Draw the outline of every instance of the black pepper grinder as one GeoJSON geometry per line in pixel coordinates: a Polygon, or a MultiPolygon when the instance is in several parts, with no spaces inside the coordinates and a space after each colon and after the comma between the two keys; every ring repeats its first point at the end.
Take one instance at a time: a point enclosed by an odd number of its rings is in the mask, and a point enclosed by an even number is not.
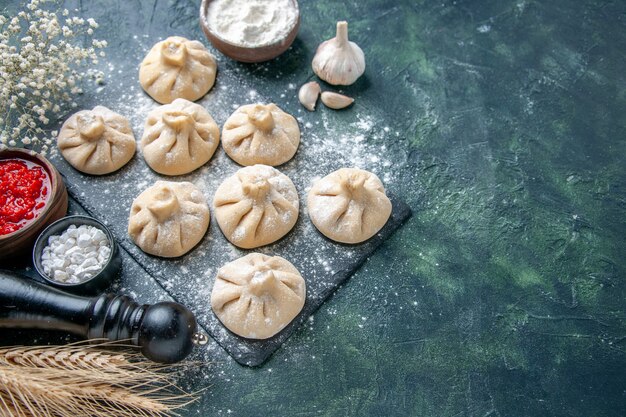
{"type": "Polygon", "coordinates": [[[195,344],[205,344],[208,340],[206,335],[199,332],[195,317],[191,311],[182,305],[174,302],[161,302],[151,305],[140,305],[129,297],[121,295],[107,294],[91,298],[72,295],[7,271],[0,271],[0,328],[14,328],[56,330],[66,331],[90,340],[94,339],[118,341],[139,347],[145,357],[156,362],[167,363],[177,362],[188,356],[195,344]]]}

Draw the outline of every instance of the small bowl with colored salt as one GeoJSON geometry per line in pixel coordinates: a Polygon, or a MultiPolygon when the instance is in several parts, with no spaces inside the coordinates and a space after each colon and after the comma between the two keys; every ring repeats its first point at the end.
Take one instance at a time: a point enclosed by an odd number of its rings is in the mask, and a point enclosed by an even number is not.
{"type": "Polygon", "coordinates": [[[61,176],[54,166],[43,156],[33,151],[19,148],[3,148],[0,144],[0,261],[20,259],[22,255],[27,255],[32,249],[36,238],[46,226],[66,215],[68,204],[68,198],[67,191],[61,176]]]}
{"type": "Polygon", "coordinates": [[[121,259],[117,245],[109,229],[97,219],[86,216],[76,215],[63,218],[51,224],[40,234],[35,244],[33,252],[33,260],[36,270],[46,281],[54,286],[73,292],[95,293],[107,287],[117,275],[121,268],[121,259]]]}
{"type": "Polygon", "coordinates": [[[268,61],[282,54],[291,46],[297,35],[300,23],[300,14],[297,0],[203,0],[200,9],[200,24],[207,38],[213,45],[217,49],[225,55],[237,61],[247,63],[254,63],[268,61]]]}

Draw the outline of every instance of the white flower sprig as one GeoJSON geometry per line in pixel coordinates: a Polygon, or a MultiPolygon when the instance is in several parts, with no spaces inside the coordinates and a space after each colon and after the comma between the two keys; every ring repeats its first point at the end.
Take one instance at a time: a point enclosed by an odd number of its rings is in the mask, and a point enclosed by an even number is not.
{"type": "Polygon", "coordinates": [[[99,24],[93,19],[86,19],[70,16],[68,9],[58,13],[43,9],[43,4],[51,0],[30,0],[22,11],[11,17],[0,15],[0,145],[40,145],[40,151],[46,153],[55,134],[47,131],[45,127],[50,123],[50,119],[58,117],[65,106],[76,107],[74,97],[82,92],[79,82],[87,75],[101,82],[103,76],[101,72],[90,70],[82,72],[86,63],[98,64],[98,55],[104,56],[104,51],[97,51],[107,46],[107,42],[90,38],[99,24]],[[81,45],[91,40],[89,47],[81,45]]]}

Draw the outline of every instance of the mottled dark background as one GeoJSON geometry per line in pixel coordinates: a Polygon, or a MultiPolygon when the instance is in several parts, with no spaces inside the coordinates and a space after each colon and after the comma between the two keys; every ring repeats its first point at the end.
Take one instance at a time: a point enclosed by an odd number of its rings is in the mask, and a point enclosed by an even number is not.
{"type": "MultiPolygon", "coordinates": [[[[240,65],[220,57],[220,71],[235,71],[250,80],[263,97],[273,97],[289,83],[301,84],[313,75],[309,65],[318,42],[333,35],[335,20],[348,19],[352,36],[363,48],[367,58],[366,76],[345,91],[357,97],[356,105],[347,111],[322,113],[334,123],[352,122],[356,114],[367,114],[400,135],[373,135],[365,139],[373,146],[383,142],[395,161],[389,188],[409,202],[415,214],[342,289],[261,368],[241,367],[212,342],[201,357],[217,362],[188,376],[183,385],[194,388],[209,387],[185,415],[280,416],[622,416],[626,415],[626,171],[624,167],[626,148],[626,2],[593,0],[343,1],[301,1],[302,26],[293,48],[277,60],[263,65],[240,65]]],[[[136,62],[123,63],[134,34],[149,40],[176,34],[204,39],[198,25],[198,1],[95,1],[67,2],[101,23],[99,37],[109,40],[108,57],[125,71],[119,77],[136,77],[136,62]]],[[[121,287],[145,301],[165,297],[149,276],[124,276],[121,287]]],[[[104,90],[115,91],[115,81],[109,80],[104,90]]],[[[87,90],[84,103],[94,102],[87,90]]]]}

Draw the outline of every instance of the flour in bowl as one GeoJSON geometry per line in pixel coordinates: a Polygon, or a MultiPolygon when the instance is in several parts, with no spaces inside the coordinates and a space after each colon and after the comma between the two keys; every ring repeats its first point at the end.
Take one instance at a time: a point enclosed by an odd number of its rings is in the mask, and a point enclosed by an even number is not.
{"type": "Polygon", "coordinates": [[[298,10],[295,2],[291,0],[214,0],[209,4],[207,12],[207,23],[217,37],[233,44],[244,47],[257,47],[275,44],[285,39],[298,20],[298,10]]]}

